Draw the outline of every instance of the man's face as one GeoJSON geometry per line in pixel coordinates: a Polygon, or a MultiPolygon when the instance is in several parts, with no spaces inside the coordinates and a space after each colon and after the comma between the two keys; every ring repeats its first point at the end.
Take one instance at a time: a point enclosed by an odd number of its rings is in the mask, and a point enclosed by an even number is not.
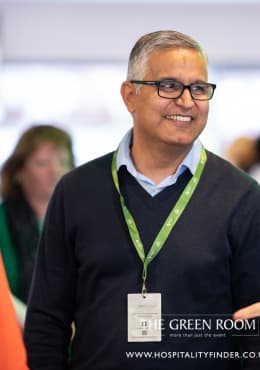
{"type": "MultiPolygon", "coordinates": [[[[167,99],[159,97],[157,93],[157,86],[138,85],[141,86],[140,93],[136,94],[134,86],[126,81],[126,86],[122,85],[122,94],[128,109],[132,114],[134,122],[134,141],[138,136],[138,141],[144,145],[148,145],[154,143],[163,143],[167,145],[176,145],[186,147],[190,147],[206,125],[209,106],[208,101],[203,101],[193,100],[188,89],[185,89],[181,97],[177,99],[167,99]]],[[[148,59],[147,66],[147,72],[143,80],[151,80],[172,79],[177,80],[186,85],[197,82],[207,82],[207,68],[204,58],[196,51],[191,49],[177,48],[173,49],[164,49],[151,53],[148,59]]]]}

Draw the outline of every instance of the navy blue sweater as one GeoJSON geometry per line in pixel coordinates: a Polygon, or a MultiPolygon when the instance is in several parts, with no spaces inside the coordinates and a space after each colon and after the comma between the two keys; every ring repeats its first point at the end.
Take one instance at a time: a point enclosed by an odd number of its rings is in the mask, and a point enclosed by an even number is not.
{"type": "MultiPolygon", "coordinates": [[[[209,152],[208,159],[199,184],[188,205],[159,254],[149,266],[147,286],[149,292],[162,292],[162,311],[166,324],[161,342],[127,343],[127,293],[140,293],[142,264],[133,246],[122,214],[118,194],[113,183],[111,173],[111,154],[95,160],[74,170],[65,176],[58,185],[50,203],[39,248],[36,268],[25,328],[25,338],[31,370],[102,370],[168,369],[183,370],[238,370],[242,365],[238,359],[218,359],[198,353],[235,353],[238,347],[245,351],[260,351],[260,336],[234,337],[229,335],[222,337],[201,337],[193,331],[191,337],[178,337],[168,325],[171,318],[196,317],[211,318],[221,314],[228,318],[236,309],[260,300],[260,191],[258,185],[228,163],[209,152]],[[70,325],[73,320],[76,324],[76,334],[68,357],[68,350],[71,332],[70,325]],[[182,358],[180,353],[188,353],[186,359],[182,358]]],[[[119,172],[120,185],[128,206],[134,217],[146,250],[147,251],[169,212],[175,203],[191,176],[187,169],[176,183],[152,198],[125,169],[121,168],[119,172]]],[[[243,361],[243,369],[260,369],[260,360],[253,359],[243,361]]]]}

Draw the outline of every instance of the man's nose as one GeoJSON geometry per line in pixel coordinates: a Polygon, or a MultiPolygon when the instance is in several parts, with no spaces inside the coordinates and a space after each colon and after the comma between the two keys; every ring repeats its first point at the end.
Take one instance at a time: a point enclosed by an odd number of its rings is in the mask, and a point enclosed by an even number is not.
{"type": "Polygon", "coordinates": [[[189,108],[193,106],[194,104],[193,97],[192,99],[191,93],[188,87],[184,87],[184,89],[180,97],[176,99],[176,103],[179,104],[184,105],[189,108]]]}

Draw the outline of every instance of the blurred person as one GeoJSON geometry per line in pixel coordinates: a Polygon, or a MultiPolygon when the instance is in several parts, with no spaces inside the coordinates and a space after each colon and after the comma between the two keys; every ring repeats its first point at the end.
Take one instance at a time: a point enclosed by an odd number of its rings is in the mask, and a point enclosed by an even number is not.
{"type": "Polygon", "coordinates": [[[48,209],[38,251],[36,266],[27,314],[24,335],[31,370],[99,369],[114,370],[169,370],[217,370],[260,369],[259,357],[245,359],[242,365],[238,357],[232,357],[238,343],[242,351],[253,353],[260,352],[259,337],[235,338],[231,335],[203,338],[196,336],[196,331],[181,329],[180,334],[194,334],[186,337],[176,335],[168,320],[191,320],[198,315],[206,319],[218,314],[232,321],[232,312],[260,300],[260,190],[257,183],[226,161],[205,149],[198,138],[208,121],[209,103],[216,86],[208,81],[207,58],[201,46],[189,36],[175,31],[158,31],[142,36],[135,44],[130,54],[127,79],[121,86],[122,98],[133,119],[133,128],[125,136],[115,151],[79,167],[63,177],[56,188],[48,209]],[[69,357],[68,352],[71,335],[71,324],[74,320],[76,329],[69,357]],[[209,356],[218,353],[230,355],[222,358],[209,356]],[[197,354],[209,354],[198,359],[197,354]],[[180,357],[183,353],[192,357],[180,357]]]}
{"type": "Polygon", "coordinates": [[[246,320],[255,318],[260,317],[260,302],[258,302],[243,308],[237,311],[233,314],[233,319],[236,320],[246,320]]]}
{"type": "Polygon", "coordinates": [[[9,283],[18,311],[23,310],[23,304],[27,303],[34,265],[36,249],[48,202],[56,184],[61,176],[73,168],[74,162],[71,139],[68,133],[57,127],[50,125],[35,125],[26,130],[19,139],[12,153],[2,166],[1,175],[1,189],[2,203],[0,207],[0,246],[9,283]]]}
{"type": "Polygon", "coordinates": [[[0,254],[0,340],[1,344],[0,365],[0,370],[28,370],[26,363],[26,353],[24,345],[22,338],[22,334],[18,324],[14,308],[11,301],[10,293],[8,283],[3,265],[1,253],[0,254]]]}
{"type": "Polygon", "coordinates": [[[260,185],[260,137],[257,137],[255,140],[255,146],[257,154],[257,160],[251,167],[249,171],[250,176],[251,176],[257,180],[260,185]]]}
{"type": "Polygon", "coordinates": [[[229,161],[233,164],[246,172],[251,176],[255,178],[260,183],[260,175],[259,171],[260,165],[260,138],[253,138],[245,136],[237,138],[230,143],[225,151],[224,156],[229,161]]]}

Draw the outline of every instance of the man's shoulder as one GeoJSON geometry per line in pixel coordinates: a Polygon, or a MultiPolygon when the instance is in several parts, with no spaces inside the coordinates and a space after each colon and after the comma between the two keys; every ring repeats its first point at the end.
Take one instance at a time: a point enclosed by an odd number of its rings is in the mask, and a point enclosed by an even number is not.
{"type": "Polygon", "coordinates": [[[91,171],[107,170],[108,167],[111,168],[111,167],[113,152],[109,152],[102,156],[98,157],[83,164],[74,169],[74,172],[78,173],[91,171]]]}
{"type": "Polygon", "coordinates": [[[221,157],[207,150],[207,157],[208,157],[205,174],[209,181],[213,181],[220,186],[228,188],[238,189],[238,188],[246,190],[247,189],[254,188],[258,191],[260,191],[259,184],[250,176],[244,171],[238,168],[233,165],[228,161],[221,157]]]}
{"type": "Polygon", "coordinates": [[[81,185],[87,186],[91,184],[95,184],[100,183],[104,181],[110,177],[113,152],[111,152],[99,157],[94,159],[79,166],[75,168],[65,175],[63,177],[61,182],[66,186],[75,186],[79,187],[81,183],[81,185]]]}

